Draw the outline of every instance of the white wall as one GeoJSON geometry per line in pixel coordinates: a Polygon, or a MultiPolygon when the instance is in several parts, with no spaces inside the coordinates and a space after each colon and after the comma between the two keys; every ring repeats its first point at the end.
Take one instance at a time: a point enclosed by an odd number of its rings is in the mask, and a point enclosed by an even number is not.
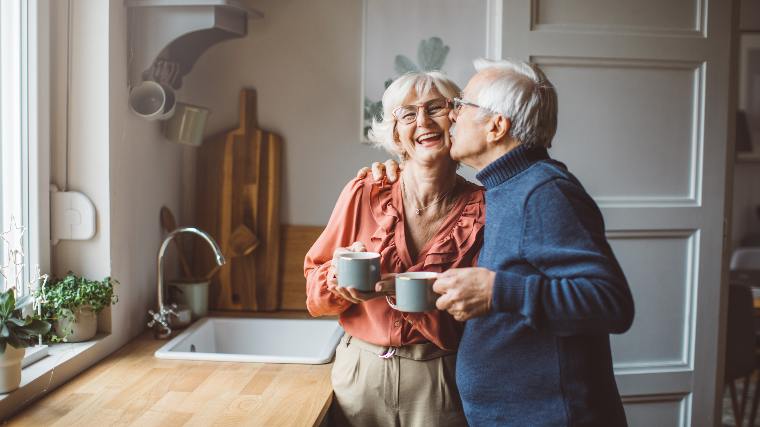
{"type": "MultiPolygon", "coordinates": [[[[68,178],[68,190],[84,192],[97,207],[97,233],[91,241],[61,241],[52,251],[52,272],[60,276],[69,270],[93,278],[102,278],[111,273],[110,252],[110,183],[107,162],[109,154],[109,101],[108,97],[109,85],[108,38],[103,36],[108,34],[108,3],[95,0],[77,0],[72,3],[72,27],[76,29],[71,36],[71,79],[68,178]]],[[[52,160],[51,179],[62,190],[66,185],[66,96],[67,2],[51,2],[51,80],[51,120],[52,160]]]]}
{"type": "MultiPolygon", "coordinates": [[[[53,248],[53,273],[60,275],[71,269],[78,274],[97,279],[110,275],[120,281],[117,291],[119,302],[110,312],[113,327],[111,335],[97,352],[102,357],[119,347],[144,330],[147,310],[156,304],[156,253],[162,237],[159,221],[159,209],[163,204],[178,212],[180,207],[182,147],[165,140],[160,133],[158,123],[139,120],[128,110],[126,12],[122,0],[73,0],[72,73],[70,104],[70,123],[69,188],[86,194],[95,204],[97,212],[97,233],[94,239],[86,241],[63,241],[53,248]]],[[[52,68],[53,182],[63,187],[65,171],[65,138],[66,2],[53,1],[52,41],[54,54],[52,68]]],[[[107,313],[101,324],[106,329],[110,324],[107,313]]]]}
{"type": "MultiPolygon", "coordinates": [[[[265,14],[263,20],[249,22],[248,37],[224,42],[211,48],[201,57],[185,80],[179,99],[211,108],[207,135],[237,125],[238,92],[243,86],[255,87],[258,93],[260,126],[279,133],[284,137],[284,168],[282,200],[282,221],[291,224],[325,225],[340,191],[357,170],[375,160],[386,160],[388,155],[359,142],[362,2],[358,0],[280,0],[250,2],[265,14]]],[[[189,200],[192,193],[192,182],[185,182],[189,200]]]]}
{"type": "Polygon", "coordinates": [[[112,275],[121,281],[120,301],[114,313],[114,324],[122,327],[124,336],[131,337],[145,329],[146,310],[156,306],[156,255],[163,236],[159,220],[160,207],[164,205],[179,213],[182,186],[181,171],[182,147],[165,139],[159,131],[159,123],[144,121],[133,114],[128,108],[127,63],[127,12],[121,0],[111,0],[110,21],[109,84],[109,114],[111,217],[110,227],[112,275]]]}

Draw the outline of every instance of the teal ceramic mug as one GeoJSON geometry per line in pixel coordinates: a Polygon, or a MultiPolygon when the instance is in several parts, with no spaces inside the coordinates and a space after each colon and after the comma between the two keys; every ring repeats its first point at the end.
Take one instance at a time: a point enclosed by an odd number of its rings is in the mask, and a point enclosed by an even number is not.
{"type": "Polygon", "coordinates": [[[348,252],[339,255],[337,267],[337,277],[339,286],[353,288],[365,292],[374,291],[375,284],[380,280],[380,254],[375,252],[348,252]]]}
{"type": "Polygon", "coordinates": [[[399,274],[395,277],[395,283],[396,303],[391,302],[390,298],[386,298],[389,305],[396,310],[404,312],[424,312],[432,310],[436,308],[435,303],[439,295],[431,289],[439,273],[433,272],[407,272],[399,274]]]}

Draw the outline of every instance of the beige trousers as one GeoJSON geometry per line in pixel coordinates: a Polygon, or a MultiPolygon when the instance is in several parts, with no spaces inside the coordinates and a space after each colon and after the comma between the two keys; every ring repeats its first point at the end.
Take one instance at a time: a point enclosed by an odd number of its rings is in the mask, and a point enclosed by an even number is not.
{"type": "Polygon", "coordinates": [[[330,425],[371,427],[376,426],[412,427],[433,426],[467,426],[455,382],[455,369],[456,353],[441,350],[432,344],[414,344],[397,348],[393,357],[383,358],[378,356],[387,353],[388,349],[365,342],[345,334],[336,350],[335,360],[332,371],[332,383],[335,394],[330,416],[330,425]]]}

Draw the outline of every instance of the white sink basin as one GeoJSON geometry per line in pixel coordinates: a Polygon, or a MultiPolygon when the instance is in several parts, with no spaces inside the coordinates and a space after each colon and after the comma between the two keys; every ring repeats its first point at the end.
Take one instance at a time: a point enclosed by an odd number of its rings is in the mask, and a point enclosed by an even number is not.
{"type": "Polygon", "coordinates": [[[169,359],[272,363],[322,364],[330,362],[339,341],[344,332],[336,320],[249,318],[203,318],[192,325],[155,352],[156,358],[169,359]]]}

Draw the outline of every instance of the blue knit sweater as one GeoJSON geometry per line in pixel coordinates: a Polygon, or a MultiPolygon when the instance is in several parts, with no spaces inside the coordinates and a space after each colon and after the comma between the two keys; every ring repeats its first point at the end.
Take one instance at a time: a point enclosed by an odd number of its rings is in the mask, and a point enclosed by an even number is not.
{"type": "Polygon", "coordinates": [[[613,373],[609,337],[609,333],[623,333],[631,326],[634,313],[633,301],[626,279],[606,239],[602,215],[594,201],[564,165],[549,158],[545,149],[529,149],[518,147],[484,168],[477,176],[486,188],[486,222],[483,248],[479,258],[479,265],[496,272],[491,314],[467,321],[458,353],[456,377],[468,422],[473,426],[625,426],[626,421],[613,373]]]}

